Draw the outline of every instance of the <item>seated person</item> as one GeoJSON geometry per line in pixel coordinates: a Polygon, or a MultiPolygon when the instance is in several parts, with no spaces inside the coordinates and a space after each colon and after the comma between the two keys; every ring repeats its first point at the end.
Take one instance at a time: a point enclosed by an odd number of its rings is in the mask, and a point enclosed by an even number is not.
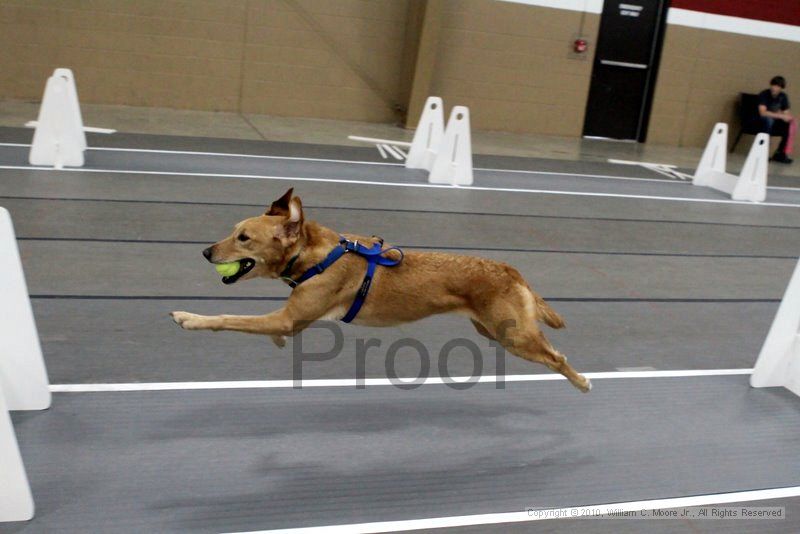
{"type": "MultiPolygon", "coordinates": [[[[785,79],[781,76],[774,76],[770,82],[770,88],[759,93],[759,104],[758,108],[762,123],[762,132],[781,137],[781,142],[771,160],[784,163],[791,163],[792,159],[787,156],[787,145],[789,141],[790,127],[793,118],[790,112],[790,106],[788,98],[784,91],[786,84],[785,79]]],[[[788,146],[788,152],[791,153],[792,149],[788,146]]]]}

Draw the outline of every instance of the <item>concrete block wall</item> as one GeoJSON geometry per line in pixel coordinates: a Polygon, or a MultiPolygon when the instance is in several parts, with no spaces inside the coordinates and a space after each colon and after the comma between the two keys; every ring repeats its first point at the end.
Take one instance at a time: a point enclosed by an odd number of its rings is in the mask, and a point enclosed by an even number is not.
{"type": "Polygon", "coordinates": [[[65,66],[73,69],[78,80],[81,99],[88,102],[197,109],[237,110],[242,49],[244,11],[242,1],[230,0],[5,0],[0,3],[0,71],[0,96],[9,98],[40,99],[46,79],[55,67],[65,66]]]}
{"type": "Polygon", "coordinates": [[[572,41],[581,28],[594,44],[599,26],[599,15],[492,0],[448,0],[445,11],[437,61],[431,92],[443,97],[447,105],[460,104],[470,106],[472,126],[480,129],[573,136],[581,134],[591,75],[594,45],[584,59],[575,59],[571,54],[572,41]]]}
{"type": "Polygon", "coordinates": [[[82,98],[85,102],[262,113],[388,122],[396,116],[392,108],[398,100],[407,0],[398,0],[134,0],[3,0],[0,4],[0,92],[1,98],[40,99],[47,76],[59,65],[74,69],[82,98]]]}
{"type": "Polygon", "coordinates": [[[246,43],[243,64],[241,110],[245,112],[325,118],[340,118],[381,122],[396,119],[394,108],[400,106],[402,59],[408,4],[405,0],[268,0],[248,2],[246,43]]]}

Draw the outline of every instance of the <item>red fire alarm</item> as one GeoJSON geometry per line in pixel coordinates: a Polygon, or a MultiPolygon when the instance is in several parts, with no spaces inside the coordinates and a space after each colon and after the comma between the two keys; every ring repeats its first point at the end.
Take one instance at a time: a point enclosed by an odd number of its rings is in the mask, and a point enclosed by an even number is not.
{"type": "Polygon", "coordinates": [[[588,43],[585,39],[581,38],[576,38],[573,44],[573,48],[574,52],[579,53],[585,53],[588,47],[588,43]]]}

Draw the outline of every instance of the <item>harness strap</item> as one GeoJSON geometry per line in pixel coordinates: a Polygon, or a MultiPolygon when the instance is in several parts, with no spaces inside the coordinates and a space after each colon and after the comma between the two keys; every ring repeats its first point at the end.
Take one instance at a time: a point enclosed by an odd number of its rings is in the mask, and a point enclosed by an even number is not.
{"type": "Polygon", "coordinates": [[[288,284],[293,288],[316,275],[321,273],[338,260],[343,255],[348,251],[341,246],[336,246],[328,255],[324,260],[307,270],[298,278],[294,280],[288,277],[284,277],[288,284]]]}
{"type": "Polygon", "coordinates": [[[324,260],[307,270],[296,280],[288,276],[290,270],[297,258],[292,258],[280,276],[293,288],[316,275],[320,274],[334,263],[346,253],[351,252],[363,257],[367,260],[367,272],[357,293],[354,301],[348,311],[342,319],[343,322],[349,323],[356,317],[367,297],[375,271],[376,265],[380,265],[389,267],[398,265],[403,259],[403,251],[397,247],[393,247],[383,250],[383,239],[379,238],[379,241],[370,247],[366,247],[355,241],[350,241],[341,235],[339,245],[332,250],[324,260]],[[382,256],[393,250],[399,251],[400,259],[395,260],[382,256]]]}
{"type": "Polygon", "coordinates": [[[284,268],[279,275],[279,277],[291,285],[294,281],[292,280],[290,275],[293,267],[296,262],[299,259],[300,253],[299,251],[298,253],[291,257],[284,268]]]}

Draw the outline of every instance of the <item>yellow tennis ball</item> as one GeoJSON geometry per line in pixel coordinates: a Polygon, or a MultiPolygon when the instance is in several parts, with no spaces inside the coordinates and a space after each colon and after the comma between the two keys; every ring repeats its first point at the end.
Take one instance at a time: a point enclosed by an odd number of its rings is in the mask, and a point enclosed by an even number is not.
{"type": "Polygon", "coordinates": [[[239,270],[241,264],[237,261],[228,263],[218,264],[214,265],[216,270],[221,276],[225,276],[227,277],[235,275],[239,270]]]}

